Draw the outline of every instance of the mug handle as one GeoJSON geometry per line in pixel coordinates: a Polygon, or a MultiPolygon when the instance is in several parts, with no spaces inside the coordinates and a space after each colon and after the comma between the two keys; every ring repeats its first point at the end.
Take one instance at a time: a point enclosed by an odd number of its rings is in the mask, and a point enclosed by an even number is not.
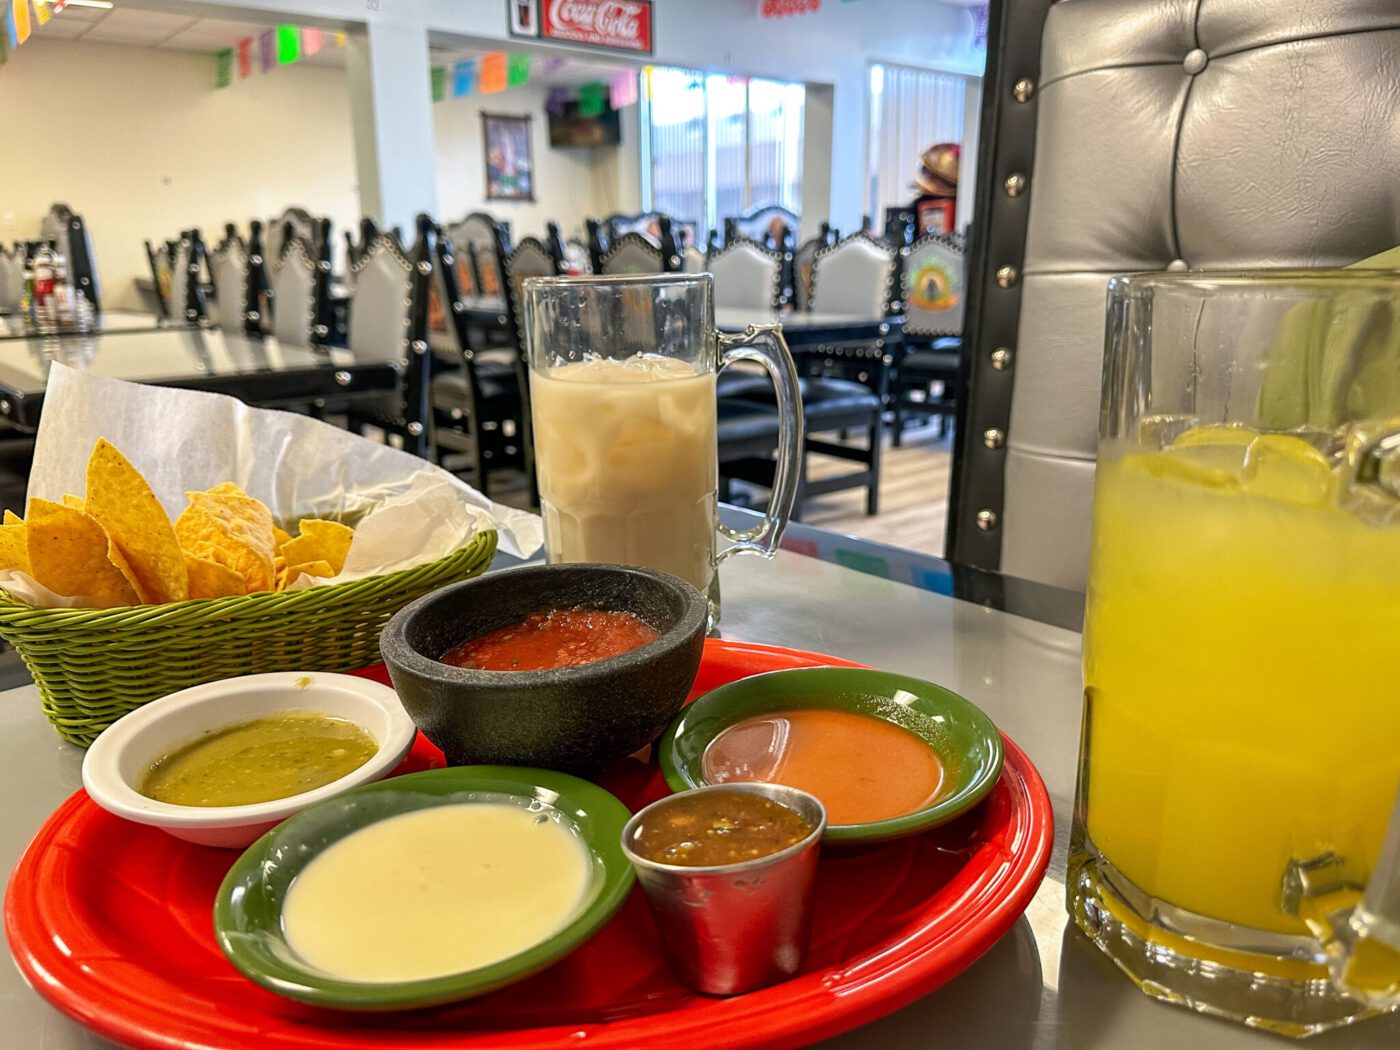
{"type": "MultiPolygon", "coordinates": [[[[1387,1009],[1400,1003],[1400,796],[1398,792],[1379,857],[1367,880],[1354,859],[1329,853],[1290,864],[1284,876],[1282,901],[1285,910],[1301,918],[1325,951],[1334,985],[1375,1009],[1387,1009]]],[[[1372,525],[1393,527],[1400,519],[1400,493],[1397,488],[1395,467],[1400,459],[1400,421],[1400,417],[1351,425],[1345,436],[1341,505],[1346,511],[1372,525]]]]}
{"type": "Polygon", "coordinates": [[[742,335],[718,335],[720,369],[737,361],[755,361],[766,370],[775,387],[780,426],[774,480],[767,512],[757,525],[747,530],[734,530],[719,522],[719,531],[734,544],[717,555],[716,564],[737,553],[751,553],[772,558],[794,508],[804,446],[804,421],[796,366],[782,333],[781,324],[748,325],[742,335]]]}

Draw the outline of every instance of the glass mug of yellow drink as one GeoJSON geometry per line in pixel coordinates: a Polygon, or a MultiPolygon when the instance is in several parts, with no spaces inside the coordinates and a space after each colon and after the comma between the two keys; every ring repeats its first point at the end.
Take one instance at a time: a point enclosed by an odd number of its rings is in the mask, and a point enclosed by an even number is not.
{"type": "Polygon", "coordinates": [[[1400,813],[1400,272],[1349,270],[1150,274],[1111,281],[1084,658],[1085,708],[1068,880],[1069,909],[1076,923],[1149,995],[1286,1034],[1304,1036],[1393,1007],[1400,989],[1400,813]]]}
{"type": "Polygon", "coordinates": [[[547,557],[550,562],[609,562],[658,569],[686,579],[709,597],[711,628],[719,621],[718,563],[735,552],[773,555],[789,518],[796,493],[803,437],[796,369],[778,325],[750,326],[744,335],[721,335],[714,326],[712,277],[706,273],[632,276],[526,279],[524,291],[532,424],[547,557]],[[775,385],[778,436],[773,485],[767,513],[755,528],[739,533],[720,524],[717,513],[718,471],[716,377],[720,368],[736,361],[753,361],[767,370],[775,385]],[[716,534],[726,535],[734,545],[717,552],[716,534]]]}

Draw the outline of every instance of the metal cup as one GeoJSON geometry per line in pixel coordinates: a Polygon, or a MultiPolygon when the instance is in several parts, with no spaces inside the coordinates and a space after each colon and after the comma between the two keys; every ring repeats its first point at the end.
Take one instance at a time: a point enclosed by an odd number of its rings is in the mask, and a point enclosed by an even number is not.
{"type": "Polygon", "coordinates": [[[735,995],[788,979],[798,971],[807,949],[811,923],[813,892],[820,842],[827,821],[822,802],[807,792],[777,784],[735,783],[700,788],[656,802],[635,814],[622,831],[622,849],[635,868],[649,902],[661,939],[682,981],[699,992],[716,995],[735,995]],[[698,792],[758,794],[792,809],[813,828],[803,840],[771,855],[733,864],[699,867],[660,863],[640,856],[631,848],[639,826],[657,806],[698,792]]]}

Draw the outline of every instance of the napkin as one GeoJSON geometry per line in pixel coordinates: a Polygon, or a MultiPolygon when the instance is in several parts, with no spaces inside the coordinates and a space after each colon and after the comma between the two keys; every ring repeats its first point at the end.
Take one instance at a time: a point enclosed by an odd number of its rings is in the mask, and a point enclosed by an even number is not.
{"type": "MultiPolygon", "coordinates": [[[[353,525],[356,531],[341,575],[331,578],[302,577],[293,587],[322,586],[435,561],[466,545],[483,529],[496,529],[501,551],[527,558],[543,545],[540,517],[496,503],[448,472],[413,455],[296,413],[253,408],[229,396],[131,383],[84,373],[55,362],[51,367],[28,486],[28,496],[59,501],[64,493],[83,494],[87,460],[97,439],[105,436],[145,477],[173,522],[187,505],[186,493],[230,480],[267,505],[276,521],[294,529],[299,517],[328,517],[353,525]]],[[[18,599],[46,607],[77,604],[53,594],[22,573],[0,574],[0,588],[18,599]]]]}

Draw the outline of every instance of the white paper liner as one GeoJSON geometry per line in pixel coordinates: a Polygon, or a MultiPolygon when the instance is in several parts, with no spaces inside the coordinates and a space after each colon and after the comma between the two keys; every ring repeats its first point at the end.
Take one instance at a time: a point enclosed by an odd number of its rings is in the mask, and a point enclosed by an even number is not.
{"type": "MultiPolygon", "coordinates": [[[[28,496],[60,501],[65,493],[84,495],[87,460],[97,439],[104,437],[119,449],[145,477],[173,521],[186,508],[186,491],[205,490],[230,480],[267,505],[274,519],[294,533],[299,518],[321,517],[347,520],[356,528],[342,574],[328,579],[301,576],[291,589],[332,584],[433,562],[467,545],[482,529],[496,528],[501,551],[527,558],[543,545],[542,520],[536,515],[497,504],[446,471],[413,455],[296,413],[253,408],[224,395],[143,385],[82,373],[55,361],[51,367],[28,485],[28,496]]],[[[0,589],[21,601],[43,607],[94,607],[93,601],[56,595],[25,573],[0,571],[0,589]]]]}

